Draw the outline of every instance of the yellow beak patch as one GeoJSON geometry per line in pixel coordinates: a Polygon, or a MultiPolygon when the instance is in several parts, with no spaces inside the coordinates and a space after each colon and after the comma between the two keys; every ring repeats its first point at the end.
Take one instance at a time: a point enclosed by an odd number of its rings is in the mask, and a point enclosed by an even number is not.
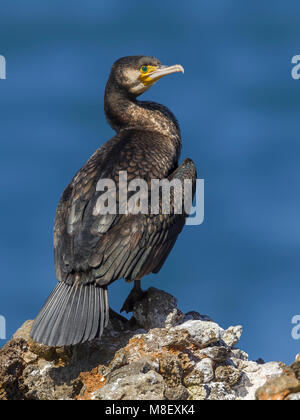
{"type": "Polygon", "coordinates": [[[165,66],[152,66],[148,65],[150,66],[142,66],[140,70],[141,75],[139,77],[142,82],[145,86],[149,86],[151,85],[161,78],[167,75],[174,73],[180,72],[184,73],[184,69],[181,65],[165,66]]]}
{"type": "Polygon", "coordinates": [[[158,69],[158,66],[153,66],[147,65],[149,66],[142,66],[140,70],[141,75],[139,77],[145,86],[149,86],[150,85],[155,82],[154,81],[153,78],[149,77],[158,69]]]}

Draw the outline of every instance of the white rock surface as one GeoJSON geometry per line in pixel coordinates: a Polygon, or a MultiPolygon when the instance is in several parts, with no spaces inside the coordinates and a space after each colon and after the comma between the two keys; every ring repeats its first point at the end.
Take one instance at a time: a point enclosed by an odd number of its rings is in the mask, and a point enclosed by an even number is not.
{"type": "Polygon", "coordinates": [[[198,320],[190,320],[174,328],[178,330],[183,330],[187,331],[190,337],[192,342],[196,345],[202,348],[208,347],[209,345],[218,341],[221,339],[224,331],[219,325],[213,322],[202,321],[198,320]]]}

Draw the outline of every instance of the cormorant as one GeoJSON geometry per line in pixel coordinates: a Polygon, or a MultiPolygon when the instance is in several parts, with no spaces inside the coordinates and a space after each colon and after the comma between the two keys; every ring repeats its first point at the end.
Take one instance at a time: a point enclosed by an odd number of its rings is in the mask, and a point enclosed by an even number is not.
{"type": "Polygon", "coordinates": [[[55,268],[59,282],[36,319],[30,335],[35,341],[50,346],[75,345],[101,336],[109,318],[109,308],[107,287],[113,282],[122,278],[129,282],[134,281],[136,285],[124,304],[123,310],[132,311],[134,303],[141,296],[140,281],[146,274],[159,272],[175,243],[185,223],[187,213],[176,214],[173,194],[171,202],[170,214],[164,214],[160,203],[158,214],[108,214],[98,213],[97,200],[105,191],[98,191],[98,180],[109,179],[116,181],[117,192],[119,188],[119,171],[127,171],[128,181],[138,178],[150,183],[152,179],[180,180],[182,184],[185,179],[191,179],[195,194],[196,170],[193,162],[188,158],[178,167],[181,148],[181,136],[178,122],[169,109],[162,105],[147,101],[138,101],[137,97],[146,91],[163,76],[177,72],[184,72],[183,67],[179,65],[168,67],[163,65],[156,58],[144,56],[132,56],[119,59],[113,66],[106,86],[104,106],[107,120],[117,134],[96,151],[74,178],[63,194],[57,209],[54,232],[55,268]]]}

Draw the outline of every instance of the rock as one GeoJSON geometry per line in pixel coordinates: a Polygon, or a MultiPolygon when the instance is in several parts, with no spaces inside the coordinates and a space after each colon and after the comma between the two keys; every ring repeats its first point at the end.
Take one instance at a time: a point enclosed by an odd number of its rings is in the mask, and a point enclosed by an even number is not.
{"type": "Polygon", "coordinates": [[[294,394],[289,394],[286,398],[286,400],[299,400],[300,402],[300,393],[296,393],[294,394]]]}
{"type": "Polygon", "coordinates": [[[225,383],[232,387],[233,386],[235,385],[240,381],[242,373],[238,369],[231,365],[227,365],[223,366],[220,366],[216,369],[215,374],[216,381],[219,382],[225,383]]]}
{"type": "Polygon", "coordinates": [[[74,383],[66,381],[62,381],[54,386],[56,379],[60,380],[58,373],[53,364],[47,361],[40,360],[36,365],[28,365],[23,372],[24,384],[27,390],[25,397],[28,400],[62,400],[66,398],[69,399],[74,397],[74,383]]]}
{"type": "Polygon", "coordinates": [[[292,369],[297,379],[300,380],[300,357],[297,357],[295,362],[291,365],[291,369],[292,369]]]}
{"type": "Polygon", "coordinates": [[[38,355],[33,353],[34,352],[29,351],[27,352],[23,355],[24,362],[29,365],[30,364],[36,362],[38,359],[38,355]]]}
{"type": "Polygon", "coordinates": [[[222,363],[222,362],[226,361],[229,356],[231,352],[231,348],[221,345],[215,345],[205,348],[200,351],[199,352],[200,357],[207,357],[216,362],[222,363]]]}
{"type": "Polygon", "coordinates": [[[26,366],[26,363],[23,358],[23,354],[28,350],[28,345],[23,339],[16,339],[6,344],[0,351],[0,400],[23,400],[26,389],[21,380],[23,372],[26,366]]]}
{"type": "Polygon", "coordinates": [[[209,394],[207,399],[213,401],[217,400],[226,401],[231,401],[236,399],[236,395],[235,394],[230,388],[228,385],[221,382],[215,382],[215,383],[208,385],[209,394]]]}
{"type": "Polygon", "coordinates": [[[222,338],[226,345],[230,347],[235,347],[233,346],[237,345],[241,338],[243,330],[243,327],[241,326],[234,326],[236,327],[231,327],[229,328],[223,333],[222,338]]]}
{"type": "Polygon", "coordinates": [[[213,381],[214,377],[214,364],[212,360],[208,358],[203,358],[205,359],[200,360],[194,367],[192,371],[184,378],[184,383],[187,388],[201,384],[205,384],[210,382],[213,381]]]}
{"type": "Polygon", "coordinates": [[[100,389],[94,392],[91,399],[96,400],[164,400],[165,383],[161,375],[153,371],[119,378],[115,381],[106,385],[100,389]]]}
{"type": "Polygon", "coordinates": [[[177,400],[187,400],[189,397],[189,393],[187,389],[187,388],[182,385],[177,386],[179,387],[173,388],[167,388],[165,392],[165,398],[168,400],[174,401],[177,400]]]}
{"type": "Polygon", "coordinates": [[[182,321],[182,323],[184,323],[191,320],[198,320],[210,322],[214,322],[210,317],[206,315],[202,315],[195,311],[189,311],[184,317],[182,321]]]}
{"type": "Polygon", "coordinates": [[[159,359],[159,372],[163,377],[167,385],[170,390],[180,387],[182,385],[183,377],[183,369],[177,357],[171,354],[163,354],[159,359]]]}
{"type": "Polygon", "coordinates": [[[300,392],[300,381],[296,377],[292,369],[286,367],[283,371],[282,375],[268,381],[260,388],[256,392],[256,398],[259,400],[283,400],[291,394],[295,394],[300,392]]]}
{"type": "Polygon", "coordinates": [[[233,360],[240,361],[248,361],[249,357],[247,353],[239,349],[231,349],[231,353],[230,356],[233,360]]]}
{"type": "Polygon", "coordinates": [[[203,385],[199,384],[199,385],[190,386],[188,389],[189,393],[189,400],[208,400],[210,394],[210,390],[208,386],[203,385]]]}
{"type": "Polygon", "coordinates": [[[200,348],[204,348],[209,346],[210,344],[218,342],[221,338],[224,330],[215,323],[206,321],[194,320],[190,320],[174,328],[177,330],[185,330],[189,334],[191,342],[200,348]]]}
{"type": "Polygon", "coordinates": [[[174,400],[247,400],[264,399],[281,399],[298,400],[300,392],[299,381],[299,370],[300,356],[290,368],[278,362],[268,363],[249,361],[248,354],[236,347],[242,333],[242,326],[232,326],[225,330],[206,316],[193,311],[184,315],[177,307],[177,300],[167,293],[151,288],[145,295],[144,300],[135,305],[133,317],[130,321],[111,311],[109,324],[100,340],[71,347],[53,348],[37,344],[30,339],[31,321],[26,322],[0,351],[0,400],[174,400]]]}
{"type": "Polygon", "coordinates": [[[177,301],[174,297],[167,293],[151,287],[146,293],[145,298],[135,304],[134,308],[133,315],[138,324],[147,330],[157,328],[171,327],[176,325],[182,321],[184,314],[177,309],[177,301]]]}
{"type": "Polygon", "coordinates": [[[236,400],[236,396],[234,392],[225,384],[216,382],[212,382],[214,383],[203,385],[193,386],[189,388],[190,396],[190,400],[203,400],[216,401],[214,400],[229,401],[236,400]]]}
{"type": "Polygon", "coordinates": [[[251,361],[245,360],[243,355],[243,359],[231,358],[232,362],[234,362],[236,367],[242,372],[241,377],[239,383],[233,388],[237,395],[237,399],[242,400],[255,400],[257,396],[255,396],[257,389],[264,385],[267,380],[278,377],[282,374],[283,370],[282,368],[282,364],[277,362],[272,362],[261,365],[251,361]]]}
{"type": "Polygon", "coordinates": [[[114,370],[106,376],[106,383],[110,384],[127,377],[141,374],[145,374],[152,370],[156,371],[157,369],[158,371],[158,366],[157,366],[149,360],[147,358],[143,358],[138,361],[124,366],[118,369],[114,370]]]}

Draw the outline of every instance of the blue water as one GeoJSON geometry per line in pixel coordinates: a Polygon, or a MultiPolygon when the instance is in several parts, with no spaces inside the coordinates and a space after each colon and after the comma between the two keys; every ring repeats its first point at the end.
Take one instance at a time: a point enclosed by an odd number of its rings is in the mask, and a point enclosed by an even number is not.
{"type": "MultiPolygon", "coordinates": [[[[161,81],[144,96],[170,106],[180,122],[184,141],[183,157],[192,157],[197,164],[199,176],[206,179],[205,224],[187,227],[160,274],[147,277],[143,287],[154,285],[176,295],[183,311],[196,310],[208,314],[223,326],[242,324],[245,329],[241,345],[254,358],[291,362],[300,349],[300,342],[291,338],[291,318],[300,312],[299,292],[300,210],[300,137],[299,132],[300,82],[291,78],[291,57],[300,53],[300,1],[278,2],[255,0],[249,3],[227,0],[191,0],[182,3],[168,0],[147,2],[113,0],[109,2],[56,0],[46,2],[29,0],[22,2],[6,2],[0,9],[0,53],[7,59],[7,80],[0,80],[0,137],[1,234],[0,245],[1,265],[0,314],[7,318],[7,338],[26,320],[35,316],[55,283],[52,244],[53,219],[60,195],[75,173],[98,147],[113,135],[103,115],[103,90],[113,61],[121,56],[141,54],[158,56],[165,64],[183,64],[186,76],[174,75],[161,81]]],[[[110,296],[112,307],[119,309],[130,288],[122,280],[112,286],[110,296]]]]}

